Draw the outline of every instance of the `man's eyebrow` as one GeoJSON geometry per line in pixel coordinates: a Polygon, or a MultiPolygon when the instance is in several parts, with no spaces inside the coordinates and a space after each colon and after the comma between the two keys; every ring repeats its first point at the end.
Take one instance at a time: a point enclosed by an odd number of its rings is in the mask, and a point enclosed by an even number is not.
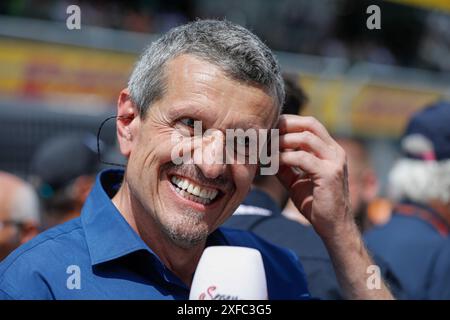
{"type": "Polygon", "coordinates": [[[188,104],[180,104],[172,106],[169,110],[168,113],[170,117],[176,117],[180,116],[188,110],[190,114],[196,113],[201,114],[206,112],[205,108],[191,103],[186,103],[188,104]]]}

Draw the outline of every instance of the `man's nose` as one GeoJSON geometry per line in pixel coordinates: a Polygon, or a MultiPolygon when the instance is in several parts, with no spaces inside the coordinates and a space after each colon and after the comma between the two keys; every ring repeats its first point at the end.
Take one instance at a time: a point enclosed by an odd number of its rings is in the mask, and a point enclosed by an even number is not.
{"type": "Polygon", "coordinates": [[[201,148],[194,148],[194,160],[198,167],[201,169],[204,176],[211,179],[215,179],[225,173],[226,165],[224,159],[225,136],[222,131],[218,130],[208,130],[203,136],[201,140],[201,148]]]}

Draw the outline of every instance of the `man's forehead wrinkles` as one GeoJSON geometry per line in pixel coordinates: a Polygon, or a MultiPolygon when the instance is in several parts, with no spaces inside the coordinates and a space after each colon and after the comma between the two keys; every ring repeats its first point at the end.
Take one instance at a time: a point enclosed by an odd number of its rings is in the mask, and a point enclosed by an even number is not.
{"type": "Polygon", "coordinates": [[[185,75],[190,78],[196,78],[197,81],[208,84],[209,82],[214,80],[218,78],[224,78],[224,76],[220,70],[219,72],[215,66],[207,67],[206,65],[206,68],[203,68],[199,70],[193,69],[190,74],[185,75]]]}
{"type": "Polygon", "coordinates": [[[169,110],[168,112],[170,117],[174,118],[187,115],[194,116],[196,115],[201,116],[208,116],[208,113],[212,114],[211,109],[206,106],[195,104],[191,102],[193,101],[183,100],[174,105],[169,106],[169,110]]]}

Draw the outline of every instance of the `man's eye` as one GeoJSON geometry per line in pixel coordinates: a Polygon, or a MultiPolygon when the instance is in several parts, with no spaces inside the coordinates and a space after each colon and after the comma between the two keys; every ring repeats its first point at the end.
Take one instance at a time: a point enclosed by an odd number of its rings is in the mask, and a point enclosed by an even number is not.
{"type": "Polygon", "coordinates": [[[186,126],[193,128],[194,128],[195,120],[191,118],[184,118],[179,121],[186,126]]]}

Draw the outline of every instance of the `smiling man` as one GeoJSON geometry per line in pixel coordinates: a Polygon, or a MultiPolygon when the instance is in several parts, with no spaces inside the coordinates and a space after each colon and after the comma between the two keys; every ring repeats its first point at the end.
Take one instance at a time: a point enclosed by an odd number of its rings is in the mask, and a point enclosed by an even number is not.
{"type": "MultiPolygon", "coordinates": [[[[121,153],[129,159],[126,170],[109,170],[101,173],[83,209],[81,217],[46,232],[13,253],[0,267],[0,298],[17,299],[187,299],[193,275],[205,247],[219,245],[253,247],[261,252],[267,277],[269,299],[310,299],[302,266],[291,252],[268,243],[249,233],[220,227],[247,195],[259,164],[236,161],[238,153],[228,152],[227,129],[262,130],[278,128],[281,133],[278,177],[287,186],[296,205],[309,219],[327,246],[343,289],[349,298],[391,298],[390,293],[383,284],[376,291],[367,288],[367,269],[371,263],[349,211],[345,154],[320,123],[311,118],[295,116],[279,116],[284,97],[283,82],[277,62],[269,49],[255,36],[244,28],[225,21],[198,21],[171,30],[147,48],[136,65],[127,88],[121,92],[118,101],[117,135],[121,153]],[[193,142],[182,151],[190,156],[182,164],[174,164],[173,157],[174,141],[193,142]],[[205,134],[195,135],[195,121],[200,121],[205,134]],[[299,167],[305,174],[294,171],[292,167],[299,167]]],[[[249,148],[248,142],[237,139],[244,147],[249,148]]]]}

